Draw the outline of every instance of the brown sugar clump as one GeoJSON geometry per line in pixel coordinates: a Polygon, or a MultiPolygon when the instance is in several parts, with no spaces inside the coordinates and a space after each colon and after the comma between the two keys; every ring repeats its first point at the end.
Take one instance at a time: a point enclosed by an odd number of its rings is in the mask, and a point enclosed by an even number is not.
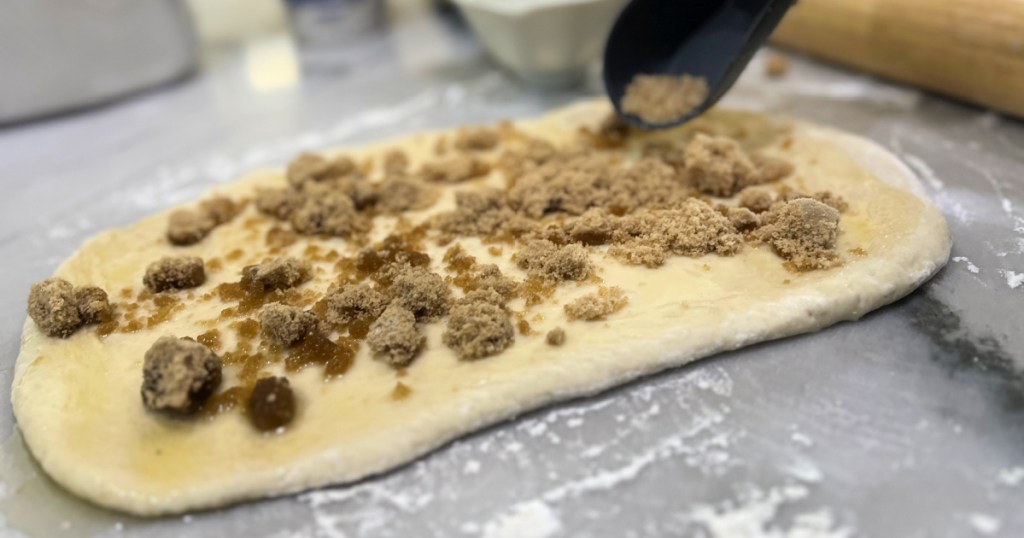
{"type": "Polygon", "coordinates": [[[780,78],[788,72],[790,65],[789,59],[784,56],[777,54],[772,54],[765,63],[765,72],[768,77],[773,78],[780,78]]]}
{"type": "Polygon", "coordinates": [[[171,213],[168,222],[167,238],[173,244],[182,246],[197,243],[206,237],[214,228],[231,220],[240,212],[240,207],[227,197],[218,196],[202,202],[196,210],[178,210],[171,213]]]}
{"type": "Polygon", "coordinates": [[[481,302],[492,304],[503,308],[507,298],[493,289],[478,289],[468,293],[457,301],[455,305],[462,305],[481,302]]]}
{"type": "Polygon", "coordinates": [[[675,206],[692,196],[694,192],[674,166],[656,158],[648,157],[639,160],[631,166],[621,168],[613,171],[606,208],[611,212],[620,215],[644,207],[670,207],[675,206]]]}
{"type": "Polygon", "coordinates": [[[143,281],[150,290],[157,292],[194,288],[203,284],[206,279],[204,264],[202,259],[197,257],[181,256],[183,257],[164,257],[152,263],[147,267],[143,281]]]}
{"type": "Polygon", "coordinates": [[[612,184],[611,170],[615,167],[608,156],[592,152],[555,159],[520,177],[508,191],[508,201],[510,206],[528,217],[536,219],[553,212],[563,212],[578,216],[591,207],[604,204],[608,198],[608,192],[612,184]]]}
{"type": "Polygon", "coordinates": [[[538,139],[529,139],[522,148],[516,148],[505,152],[499,159],[499,165],[505,173],[506,177],[513,180],[549,161],[557,155],[558,151],[554,145],[546,141],[538,139]]]}
{"type": "Polygon", "coordinates": [[[668,258],[669,254],[665,249],[651,244],[637,243],[633,242],[622,245],[614,245],[609,250],[610,255],[628,265],[641,265],[651,268],[657,268],[664,264],[668,258]]]}
{"type": "Polygon", "coordinates": [[[709,90],[707,80],[703,77],[696,77],[686,74],[679,76],[638,74],[629,82],[621,102],[623,112],[636,116],[647,122],[655,124],[668,123],[690,113],[706,100],[709,90]]]}
{"type": "Polygon", "coordinates": [[[309,280],[312,274],[312,267],[309,262],[292,257],[286,257],[277,259],[261,264],[247,267],[243,269],[242,284],[246,289],[262,293],[295,287],[309,280]]]}
{"type": "Polygon", "coordinates": [[[808,198],[801,198],[788,202],[777,204],[764,218],[765,224],[756,233],[756,237],[771,245],[780,256],[790,261],[799,270],[823,269],[835,265],[837,258],[834,249],[837,238],[840,213],[835,209],[821,202],[808,198]]]}
{"type": "Polygon", "coordinates": [[[304,234],[324,234],[341,237],[346,237],[358,232],[365,231],[367,224],[357,212],[352,199],[341,193],[328,190],[306,197],[302,205],[295,210],[290,217],[290,221],[297,232],[304,234]]]}
{"type": "Polygon", "coordinates": [[[287,378],[281,377],[270,377],[260,379],[256,382],[248,402],[249,418],[254,427],[261,431],[274,431],[287,425],[293,420],[295,413],[295,399],[293,391],[287,378]]]}
{"type": "Polygon", "coordinates": [[[485,301],[472,301],[454,306],[441,340],[449,347],[453,349],[461,360],[474,360],[497,354],[512,345],[514,341],[514,330],[509,313],[503,308],[485,301]]]}
{"type": "Polygon", "coordinates": [[[425,342],[425,338],[419,331],[416,324],[416,316],[410,311],[397,304],[391,304],[371,326],[367,338],[367,343],[377,358],[395,368],[407,367],[419,352],[425,342]]]}
{"type": "Polygon", "coordinates": [[[438,192],[433,186],[426,184],[420,180],[408,177],[397,176],[388,178],[380,182],[377,194],[376,207],[379,211],[387,213],[399,213],[404,211],[425,209],[433,205],[438,196],[438,192]]]}
{"type": "Polygon", "coordinates": [[[481,151],[493,149],[500,143],[500,135],[496,130],[488,128],[463,127],[458,130],[455,136],[454,145],[456,148],[464,151],[481,151]]]}
{"type": "Polygon", "coordinates": [[[564,344],[566,338],[566,334],[564,330],[560,327],[556,327],[548,332],[545,339],[547,343],[552,346],[560,346],[564,344]]]}
{"type": "Polygon", "coordinates": [[[484,236],[494,234],[503,228],[508,222],[514,218],[514,213],[505,204],[504,194],[501,190],[490,187],[465,191],[460,191],[455,193],[456,209],[438,215],[436,221],[437,228],[447,234],[469,236],[484,236]]]}
{"type": "Polygon", "coordinates": [[[287,348],[299,342],[312,332],[318,330],[319,318],[311,312],[278,303],[265,306],[261,313],[260,322],[262,335],[270,341],[282,347],[287,348]]]}
{"type": "Polygon", "coordinates": [[[289,184],[296,188],[301,189],[312,183],[322,182],[352,174],[358,170],[354,161],[348,157],[342,156],[330,161],[316,154],[304,153],[288,164],[286,174],[289,184]]]}
{"type": "Polygon", "coordinates": [[[172,212],[168,220],[167,238],[172,244],[183,246],[194,244],[205,238],[217,224],[207,216],[197,211],[184,209],[172,212]]]}
{"type": "Polygon", "coordinates": [[[527,271],[529,276],[549,281],[571,280],[576,281],[584,280],[592,274],[593,267],[589,259],[585,248],[578,244],[559,246],[547,240],[540,239],[531,241],[516,254],[516,262],[518,267],[527,271]]]}
{"type": "Polygon", "coordinates": [[[388,305],[388,300],[383,294],[366,284],[351,284],[330,293],[325,297],[326,311],[326,320],[333,325],[348,324],[360,319],[377,319],[388,305]]]}
{"type": "Polygon", "coordinates": [[[80,327],[83,323],[79,308],[79,304],[72,284],[65,280],[54,277],[32,285],[28,300],[28,312],[30,316],[43,333],[56,337],[67,337],[80,327]]]}
{"type": "Polygon", "coordinates": [[[820,191],[810,195],[792,191],[783,193],[782,200],[789,201],[806,198],[814,199],[831,207],[842,213],[849,209],[848,203],[840,196],[828,191],[820,191]]]}
{"type": "Polygon", "coordinates": [[[75,299],[83,324],[102,322],[110,318],[112,310],[107,294],[103,289],[96,286],[82,286],[75,289],[75,299]]]}
{"type": "Polygon", "coordinates": [[[387,152],[384,156],[382,165],[385,175],[389,176],[397,174],[403,174],[407,170],[409,163],[409,158],[405,151],[399,150],[392,150],[387,152]]]}
{"type": "Polygon", "coordinates": [[[646,210],[623,217],[613,239],[618,246],[610,250],[611,254],[626,263],[639,263],[651,267],[656,267],[661,256],[654,249],[677,255],[696,257],[713,252],[722,255],[733,255],[742,248],[742,239],[728,218],[698,199],[689,199],[676,209],[658,210],[646,210]]]}
{"type": "Polygon", "coordinates": [[[421,267],[404,267],[399,269],[390,289],[392,303],[411,311],[418,320],[434,320],[447,313],[451,296],[450,290],[442,277],[421,267]]]}
{"type": "Polygon", "coordinates": [[[514,280],[503,275],[497,265],[493,264],[478,265],[475,275],[477,289],[482,290],[492,290],[505,298],[510,298],[515,294],[519,286],[514,280]]]}
{"type": "Polygon", "coordinates": [[[105,321],[110,317],[112,309],[105,291],[96,286],[83,286],[76,288],[66,280],[53,277],[33,285],[30,291],[28,302],[28,313],[41,331],[50,336],[67,337],[83,325],[105,321]]]}
{"type": "Polygon", "coordinates": [[[776,200],[776,196],[770,189],[762,187],[746,187],[739,194],[738,202],[740,206],[746,208],[755,213],[762,213],[769,210],[776,200]]]}
{"type": "Polygon", "coordinates": [[[296,191],[289,189],[262,189],[257,192],[255,201],[257,209],[262,213],[272,216],[278,219],[285,220],[289,219],[296,209],[302,205],[304,201],[303,195],[296,191]]]}
{"type": "Polygon", "coordinates": [[[740,232],[748,232],[753,230],[760,226],[760,219],[757,214],[746,208],[742,207],[728,207],[725,214],[729,221],[736,230],[740,232]]]}
{"type": "Polygon", "coordinates": [[[774,182],[782,179],[792,174],[795,168],[792,164],[784,160],[759,153],[754,153],[749,156],[757,171],[752,181],[754,184],[761,184],[774,182]]]}
{"type": "Polygon", "coordinates": [[[607,316],[624,308],[628,303],[628,299],[622,289],[617,287],[605,287],[601,286],[598,292],[583,296],[565,305],[564,309],[569,320],[579,319],[587,321],[601,320],[607,316]]]}
{"type": "Polygon", "coordinates": [[[445,183],[457,183],[484,176],[489,173],[490,167],[482,161],[467,155],[458,155],[443,161],[428,163],[422,167],[421,174],[429,181],[445,183]]]}
{"type": "Polygon", "coordinates": [[[588,246],[602,245],[608,242],[617,224],[616,218],[602,208],[591,208],[578,218],[568,222],[564,225],[564,229],[569,239],[574,242],[578,242],[588,246]]]}
{"type": "Polygon", "coordinates": [[[231,221],[240,211],[240,206],[227,197],[217,196],[200,202],[199,211],[207,217],[216,225],[220,225],[231,221]]]}
{"type": "Polygon", "coordinates": [[[712,137],[699,133],[686,147],[685,152],[686,171],[699,191],[716,196],[731,196],[736,192],[755,181],[757,170],[754,164],[736,141],[726,137],[712,137]]]}
{"type": "Polygon", "coordinates": [[[216,389],[221,382],[221,362],[215,353],[205,346],[190,339],[165,336],[157,340],[145,354],[143,368],[143,379],[141,394],[144,406],[151,411],[165,412],[175,415],[187,415],[195,413],[216,389]]]}

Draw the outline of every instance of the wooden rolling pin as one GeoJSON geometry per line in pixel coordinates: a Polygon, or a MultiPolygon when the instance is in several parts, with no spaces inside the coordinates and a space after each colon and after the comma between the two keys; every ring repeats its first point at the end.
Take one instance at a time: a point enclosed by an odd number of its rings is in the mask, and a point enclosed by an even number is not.
{"type": "Polygon", "coordinates": [[[775,44],[1005,112],[1024,118],[1024,0],[800,0],[785,17],[770,40],[775,44]]]}

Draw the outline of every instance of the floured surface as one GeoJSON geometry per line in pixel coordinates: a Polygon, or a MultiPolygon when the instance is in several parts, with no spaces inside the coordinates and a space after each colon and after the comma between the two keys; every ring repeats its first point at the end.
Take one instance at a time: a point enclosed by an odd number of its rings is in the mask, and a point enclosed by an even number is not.
{"type": "MultiPolygon", "coordinates": [[[[797,129],[791,155],[801,190],[831,190],[844,196],[852,206],[841,222],[840,252],[863,248],[867,256],[852,256],[842,268],[794,275],[768,250],[749,248],[735,258],[674,258],[660,270],[629,268],[602,259],[601,279],[626,290],[632,305],[601,325],[567,324],[568,343],[554,350],[543,343],[543,331],[561,321],[558,304],[536,310],[544,317],[537,337],[517,337],[516,346],[499,356],[475,363],[458,363],[440,343],[440,326],[428,334],[428,349],[401,380],[414,390],[410,397],[399,402],[389,398],[396,374],[361,353],[346,376],[325,385],[314,368],[291,377],[299,395],[299,414],[291,430],[281,436],[260,436],[237,413],[224,415],[207,424],[183,425],[155,420],[137,403],[142,354],[158,334],[111,335],[102,344],[87,330],[62,343],[41,337],[28,325],[14,389],[15,408],[30,446],[45,468],[71,489],[104,504],[144,513],[179,510],[357,478],[401,463],[458,434],[557,398],[589,392],[648,372],[749,343],[810,330],[844,319],[855,319],[868,310],[905,294],[944,263],[949,246],[945,225],[938,213],[917,197],[875,180],[862,166],[903,189],[917,190],[911,176],[880,149],[856,139],[803,126],[797,129]],[[53,360],[74,354],[76,361],[53,360]]],[[[143,266],[167,248],[162,240],[164,217],[154,217],[131,229],[99,238],[61,268],[57,275],[117,290],[126,285],[138,286],[143,266]],[[127,240],[139,248],[123,248],[127,240]]],[[[246,214],[195,247],[181,250],[208,258],[222,252],[224,245],[261,238],[265,229],[245,229],[246,214]]],[[[539,135],[573,131],[578,122],[599,120],[601,113],[577,107],[534,126],[539,135]]],[[[192,337],[202,332],[193,322],[211,312],[191,309],[160,328],[160,332],[192,337]]],[[[261,252],[251,251],[212,274],[207,286],[236,279],[240,266],[261,260],[261,252]]],[[[248,192],[270,176],[253,177],[224,191],[234,196],[248,192]]],[[[498,263],[506,273],[518,275],[508,260],[471,248],[481,261],[498,263]]],[[[561,302],[593,289],[570,286],[555,296],[561,302]]],[[[407,145],[425,152],[432,142],[423,136],[407,145]]],[[[737,128],[726,119],[707,128],[737,128]]],[[[443,250],[430,252],[437,268],[443,250]]],[[[313,284],[326,288],[326,275],[313,284]]]]}

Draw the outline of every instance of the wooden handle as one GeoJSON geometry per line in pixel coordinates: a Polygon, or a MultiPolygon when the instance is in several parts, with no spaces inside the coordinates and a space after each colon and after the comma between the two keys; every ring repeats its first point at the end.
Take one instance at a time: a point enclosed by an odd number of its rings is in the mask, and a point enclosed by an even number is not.
{"type": "Polygon", "coordinates": [[[771,38],[773,43],[982,105],[1024,117],[1024,0],[800,0],[785,17],[771,38]]]}

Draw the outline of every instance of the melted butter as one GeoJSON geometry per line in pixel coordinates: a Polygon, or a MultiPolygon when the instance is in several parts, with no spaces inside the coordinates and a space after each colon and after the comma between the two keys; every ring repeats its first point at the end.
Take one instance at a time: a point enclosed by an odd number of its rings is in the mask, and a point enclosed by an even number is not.
{"type": "Polygon", "coordinates": [[[348,338],[340,338],[336,343],[318,332],[313,332],[291,349],[285,359],[285,366],[287,371],[294,372],[312,365],[318,365],[323,367],[323,376],[327,380],[342,376],[351,368],[358,346],[358,342],[348,338]]]}
{"type": "Polygon", "coordinates": [[[197,336],[196,341],[215,351],[219,350],[221,345],[221,334],[219,330],[215,329],[212,329],[197,336]]]}

